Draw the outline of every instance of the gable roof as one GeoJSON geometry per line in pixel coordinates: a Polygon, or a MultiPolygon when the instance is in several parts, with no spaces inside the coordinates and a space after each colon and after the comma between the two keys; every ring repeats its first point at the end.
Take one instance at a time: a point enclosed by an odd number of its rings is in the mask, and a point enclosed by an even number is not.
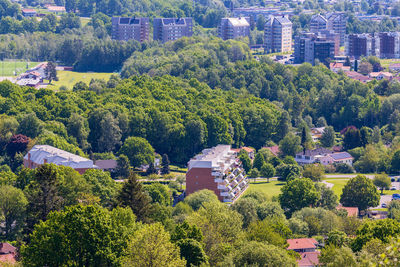
{"type": "Polygon", "coordinates": [[[313,156],[322,155],[331,154],[332,152],[331,150],[321,147],[319,147],[313,150],[306,150],[305,152],[297,153],[296,155],[313,156]]]}
{"type": "Polygon", "coordinates": [[[339,210],[343,209],[347,211],[348,217],[354,216],[358,216],[359,211],[358,207],[346,207],[339,205],[341,206],[337,206],[336,209],[339,210]]]}
{"type": "Polygon", "coordinates": [[[117,161],[112,159],[108,160],[96,160],[95,163],[96,166],[103,170],[114,169],[117,167],[117,161]]]}
{"type": "Polygon", "coordinates": [[[287,239],[287,242],[289,245],[287,249],[290,250],[309,249],[315,249],[317,246],[318,242],[313,238],[300,238],[298,239],[287,239]]]}
{"type": "Polygon", "coordinates": [[[278,155],[280,151],[279,147],[277,144],[276,146],[266,147],[262,147],[269,150],[273,155],[278,156],[278,155]]]}
{"type": "Polygon", "coordinates": [[[334,153],[329,156],[331,157],[335,160],[351,159],[353,159],[353,157],[347,152],[336,152],[338,153],[334,153]]]}
{"type": "Polygon", "coordinates": [[[319,251],[315,251],[313,252],[308,252],[300,253],[300,255],[301,259],[297,261],[299,267],[300,266],[318,266],[319,264],[319,258],[320,252],[319,251]]]}

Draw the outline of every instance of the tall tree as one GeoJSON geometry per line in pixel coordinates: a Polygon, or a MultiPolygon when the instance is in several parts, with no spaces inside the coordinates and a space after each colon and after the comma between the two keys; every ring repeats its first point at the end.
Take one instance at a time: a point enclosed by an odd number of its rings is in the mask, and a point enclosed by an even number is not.
{"type": "Polygon", "coordinates": [[[299,136],[297,136],[290,132],[280,141],[279,146],[280,151],[283,156],[292,156],[294,157],[300,150],[301,152],[301,145],[300,147],[301,141],[301,140],[299,136]]]}
{"type": "Polygon", "coordinates": [[[322,146],[325,147],[329,148],[333,146],[335,142],[335,132],[332,126],[327,126],[329,127],[325,127],[324,132],[321,137],[320,141],[322,146]]]}
{"type": "Polygon", "coordinates": [[[382,173],[382,174],[375,175],[374,180],[373,178],[373,183],[376,187],[380,188],[382,196],[383,194],[383,190],[387,190],[389,189],[391,185],[391,181],[388,175],[382,173]]]}
{"type": "Polygon", "coordinates": [[[154,165],[154,150],[153,148],[146,139],[139,137],[128,137],[125,141],[119,152],[120,154],[124,154],[129,158],[130,162],[133,167],[139,167],[142,165],[153,163],[154,165]]]}
{"type": "Polygon", "coordinates": [[[2,229],[1,233],[4,233],[5,240],[13,240],[22,228],[23,226],[23,221],[26,214],[25,211],[28,203],[23,191],[19,189],[8,185],[0,186],[0,229],[2,229]]]}
{"type": "Polygon", "coordinates": [[[128,178],[128,179],[123,185],[121,190],[116,199],[116,202],[118,206],[126,207],[130,207],[133,211],[139,221],[145,221],[145,222],[149,220],[149,216],[151,209],[151,199],[147,193],[143,189],[141,183],[137,179],[135,173],[131,173],[128,178]]]}
{"type": "Polygon", "coordinates": [[[343,206],[352,207],[358,207],[361,211],[366,209],[372,207],[378,206],[380,198],[379,192],[377,190],[371,179],[370,179],[362,175],[358,175],[354,178],[350,179],[343,189],[342,194],[340,198],[340,202],[343,206]]]}
{"type": "Polygon", "coordinates": [[[45,68],[44,73],[45,71],[45,76],[49,81],[50,85],[53,80],[58,81],[56,66],[53,62],[48,62],[45,68]]]}
{"type": "Polygon", "coordinates": [[[267,179],[269,183],[269,179],[273,177],[275,174],[275,169],[272,164],[268,163],[264,163],[261,168],[260,171],[261,178],[262,177],[267,178],[267,179]]]}
{"type": "Polygon", "coordinates": [[[169,166],[170,162],[167,154],[163,154],[162,159],[162,165],[161,174],[169,174],[170,172],[170,168],[169,166]]]}
{"type": "Polygon", "coordinates": [[[265,161],[264,157],[262,153],[258,152],[255,156],[255,159],[254,157],[252,168],[256,168],[257,170],[261,170],[261,168],[265,162],[265,161]]]}
{"type": "Polygon", "coordinates": [[[118,177],[122,177],[126,178],[129,176],[131,169],[131,168],[128,157],[126,155],[122,154],[118,157],[117,162],[117,166],[115,170],[115,175],[118,177]]]}

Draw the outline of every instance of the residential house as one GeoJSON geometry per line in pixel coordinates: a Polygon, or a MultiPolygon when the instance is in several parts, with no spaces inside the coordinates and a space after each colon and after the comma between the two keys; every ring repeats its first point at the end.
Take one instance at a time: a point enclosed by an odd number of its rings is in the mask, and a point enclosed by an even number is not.
{"type": "Polygon", "coordinates": [[[66,13],[66,10],[64,6],[48,6],[47,9],[50,12],[57,14],[61,14],[66,13]]]}
{"type": "Polygon", "coordinates": [[[17,251],[17,249],[13,246],[8,243],[0,243],[0,266],[2,266],[2,263],[9,264],[14,264],[16,263],[16,259],[15,259],[17,251]]]}
{"type": "Polygon", "coordinates": [[[320,147],[313,150],[307,150],[300,152],[302,153],[297,153],[295,157],[295,161],[299,164],[303,165],[306,164],[312,164],[316,162],[318,158],[318,156],[325,156],[329,154],[332,154],[332,151],[328,149],[320,147]]]}
{"type": "Polygon", "coordinates": [[[321,139],[322,136],[324,132],[325,128],[326,127],[315,127],[310,129],[311,133],[312,140],[315,142],[316,142],[320,139],[321,139]]]}
{"type": "Polygon", "coordinates": [[[280,150],[278,145],[274,146],[268,147],[262,147],[263,149],[267,149],[275,156],[279,156],[280,150]]]}
{"type": "Polygon", "coordinates": [[[329,154],[322,156],[318,156],[316,157],[318,162],[319,162],[323,165],[329,165],[343,163],[347,164],[351,166],[352,166],[354,158],[347,152],[338,152],[336,153],[329,154]]]}
{"type": "Polygon", "coordinates": [[[320,255],[320,252],[316,250],[318,245],[318,243],[315,239],[311,238],[301,238],[297,239],[288,239],[287,242],[290,245],[286,248],[289,250],[292,250],[299,253],[301,258],[297,260],[298,266],[318,266],[319,264],[318,256],[320,255]]]}
{"type": "Polygon", "coordinates": [[[97,160],[95,161],[95,165],[100,169],[104,171],[110,171],[110,172],[114,171],[117,166],[117,161],[112,159],[108,160],[97,160]]]}
{"type": "Polygon", "coordinates": [[[389,65],[389,70],[391,71],[400,72],[400,63],[394,63],[389,65]]]}
{"type": "Polygon", "coordinates": [[[347,212],[347,216],[349,217],[353,216],[358,217],[359,213],[359,211],[358,207],[345,207],[340,204],[340,205],[336,207],[336,210],[346,210],[347,212]]]}
{"type": "Polygon", "coordinates": [[[15,82],[18,85],[23,86],[27,86],[31,87],[38,88],[39,86],[43,81],[43,77],[38,72],[34,71],[30,72],[27,72],[22,74],[18,77],[17,78],[15,82]]]}
{"type": "Polygon", "coordinates": [[[89,169],[98,168],[93,162],[93,161],[71,153],[48,145],[35,145],[24,157],[23,162],[25,167],[33,169],[43,164],[50,163],[57,165],[70,167],[82,174],[89,169]]]}
{"type": "Polygon", "coordinates": [[[237,148],[233,149],[233,148],[231,149],[234,153],[239,154],[240,151],[242,150],[246,151],[250,159],[254,159],[255,154],[255,150],[253,148],[247,147],[240,147],[242,148],[237,148]]]}
{"type": "Polygon", "coordinates": [[[366,76],[354,71],[345,71],[345,75],[351,79],[359,81],[363,83],[366,83],[373,80],[374,79],[367,76],[366,76]]]}
{"type": "Polygon", "coordinates": [[[392,74],[389,72],[371,72],[369,75],[369,77],[374,79],[379,80],[385,79],[390,80],[393,78],[393,74],[392,74]]]}
{"type": "Polygon", "coordinates": [[[333,62],[329,64],[329,66],[330,70],[336,73],[338,73],[340,71],[350,71],[350,66],[344,66],[344,64],[342,63],[337,62],[333,62]]]}
{"type": "Polygon", "coordinates": [[[192,158],[188,163],[188,171],[186,175],[186,195],[189,195],[197,191],[204,189],[208,189],[214,191],[220,201],[224,202],[233,203],[245,192],[248,187],[248,183],[246,174],[236,153],[231,149],[230,145],[217,145],[216,147],[205,149],[199,154],[192,158]]]}
{"type": "Polygon", "coordinates": [[[37,16],[37,11],[35,9],[31,9],[25,8],[20,11],[22,11],[22,15],[25,17],[33,17],[37,16]]]}

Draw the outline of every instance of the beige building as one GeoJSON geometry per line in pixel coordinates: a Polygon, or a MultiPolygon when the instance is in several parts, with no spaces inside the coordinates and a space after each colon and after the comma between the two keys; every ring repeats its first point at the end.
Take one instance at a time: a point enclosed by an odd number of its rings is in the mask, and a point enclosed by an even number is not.
{"type": "Polygon", "coordinates": [[[267,53],[288,52],[292,51],[292,24],[290,20],[285,16],[271,16],[268,20],[265,25],[265,52],[267,53]]]}

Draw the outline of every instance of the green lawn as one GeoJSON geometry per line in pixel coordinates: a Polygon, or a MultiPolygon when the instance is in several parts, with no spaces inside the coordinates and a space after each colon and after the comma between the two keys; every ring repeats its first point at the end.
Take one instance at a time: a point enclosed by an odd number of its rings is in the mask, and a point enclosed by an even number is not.
{"type": "Polygon", "coordinates": [[[258,191],[266,194],[270,197],[277,196],[279,195],[281,191],[280,190],[281,188],[285,183],[281,181],[270,181],[269,183],[265,181],[259,181],[253,182],[251,181],[248,189],[245,194],[252,191],[258,191]]]}
{"type": "Polygon", "coordinates": [[[388,68],[390,64],[399,63],[400,63],[400,60],[398,59],[380,59],[381,64],[383,68],[388,68]]]}
{"type": "Polygon", "coordinates": [[[323,180],[329,183],[334,184],[334,187],[333,185],[332,189],[337,196],[340,197],[341,193],[342,195],[342,190],[344,186],[345,186],[349,179],[343,178],[341,179],[327,179],[323,180]]]}
{"type": "Polygon", "coordinates": [[[7,61],[1,61],[0,64],[0,76],[15,76],[14,73],[15,71],[17,75],[18,75],[25,72],[26,70],[31,68],[39,64],[41,62],[31,62],[21,61],[17,62],[7,61]]]}
{"type": "Polygon", "coordinates": [[[76,83],[81,81],[87,83],[85,84],[90,84],[91,79],[103,79],[107,81],[113,73],[96,73],[90,72],[86,73],[69,71],[59,71],[58,70],[57,75],[59,79],[58,81],[53,81],[52,84],[47,87],[47,88],[52,89],[58,89],[62,86],[66,86],[68,89],[72,89],[73,87],[76,83]]]}

